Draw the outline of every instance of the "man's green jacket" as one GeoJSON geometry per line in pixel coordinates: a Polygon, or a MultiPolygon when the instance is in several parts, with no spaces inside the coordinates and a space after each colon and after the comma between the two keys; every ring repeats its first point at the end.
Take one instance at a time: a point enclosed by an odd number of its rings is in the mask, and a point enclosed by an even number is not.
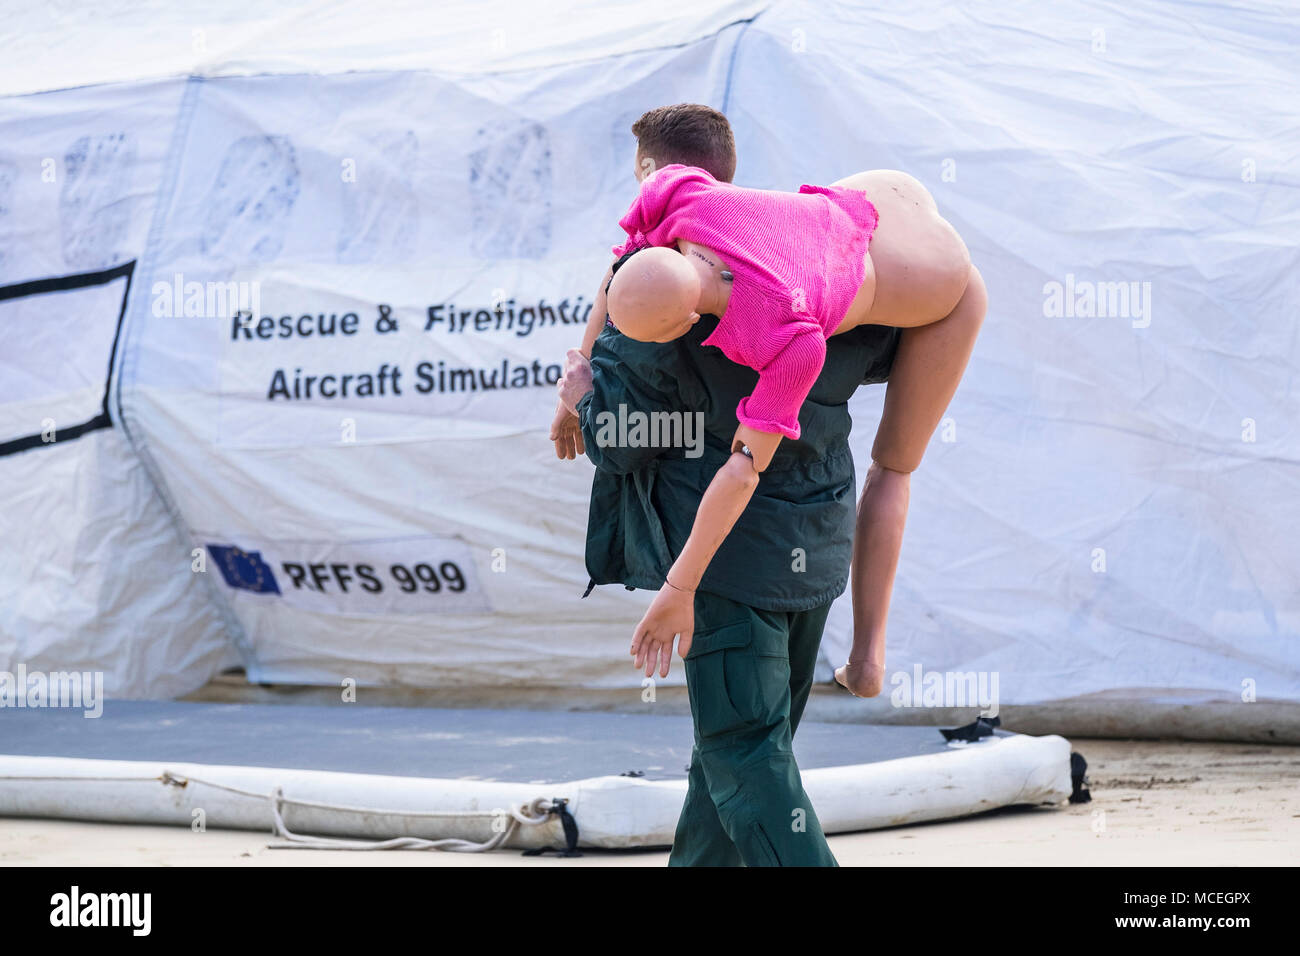
{"type": "MultiPolygon", "coordinates": [[[[718,321],[707,314],[683,337],[667,344],[636,342],[607,326],[592,349],[593,389],[578,405],[587,455],[595,465],[586,546],[586,566],[594,584],[620,583],[630,587],[657,590],[688,536],[704,491],[727,456],[737,426],[736,405],[756,384],[757,372],[729,361],[718,348],[701,346],[718,321]],[[641,442],[652,437],[656,424],[661,432],[658,447],[641,442]],[[677,431],[665,437],[672,419],[655,413],[676,414],[677,431]],[[696,447],[682,447],[691,438],[696,447]]],[[[829,339],[825,367],[800,412],[801,439],[784,439],[751,500],[705,572],[699,589],[768,611],[804,611],[824,605],[842,593],[848,581],[855,516],[855,469],[847,440],[852,424],[846,403],[860,384],[886,382],[899,338],[897,329],[867,325],[829,339]]]]}

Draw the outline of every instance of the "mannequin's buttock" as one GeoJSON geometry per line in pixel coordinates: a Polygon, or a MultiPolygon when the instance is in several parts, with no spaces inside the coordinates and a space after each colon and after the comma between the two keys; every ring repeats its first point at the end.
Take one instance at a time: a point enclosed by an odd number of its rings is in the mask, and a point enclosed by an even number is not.
{"type": "Polygon", "coordinates": [[[968,250],[954,228],[940,216],[934,199],[916,178],[895,170],[870,170],[840,180],[832,185],[862,190],[878,211],[878,224],[864,259],[864,278],[835,334],[863,324],[907,327],[928,324],[947,316],[956,306],[966,288],[972,266],[968,250]]]}

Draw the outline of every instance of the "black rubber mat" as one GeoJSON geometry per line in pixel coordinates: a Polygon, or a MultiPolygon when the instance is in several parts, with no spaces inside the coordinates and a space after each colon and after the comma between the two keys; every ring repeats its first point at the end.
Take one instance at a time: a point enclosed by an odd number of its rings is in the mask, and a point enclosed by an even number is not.
{"type": "MultiPolygon", "coordinates": [[[[550,711],[400,708],[124,701],[108,701],[100,718],[87,718],[73,709],[0,709],[0,754],[279,767],[412,776],[527,782],[556,782],[636,771],[651,779],[684,778],[692,747],[692,727],[689,717],[550,711]]],[[[863,763],[944,751],[948,748],[937,728],[803,722],[796,737],[795,750],[802,769],[863,763]]]]}

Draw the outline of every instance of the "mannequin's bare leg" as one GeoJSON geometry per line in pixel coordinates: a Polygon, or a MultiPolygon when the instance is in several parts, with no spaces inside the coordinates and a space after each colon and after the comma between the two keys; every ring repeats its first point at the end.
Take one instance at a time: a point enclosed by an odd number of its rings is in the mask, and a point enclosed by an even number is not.
{"type": "Polygon", "coordinates": [[[853,546],[851,585],[853,607],[854,641],[847,663],[836,670],[835,679],[859,697],[872,697],[881,692],[884,682],[886,622],[902,540],[910,492],[910,473],[890,471],[874,461],[870,465],[858,507],[853,546]]]}
{"type": "Polygon", "coordinates": [[[936,322],[903,330],[889,379],[882,416],[872,451],[872,461],[858,507],[852,567],[854,641],[848,664],[837,669],[835,678],[857,696],[874,696],[882,691],[884,678],[886,621],[901,546],[910,493],[910,473],[916,469],[964,373],[987,308],[987,292],[978,270],[972,267],[966,290],[951,314],[936,322]]]}

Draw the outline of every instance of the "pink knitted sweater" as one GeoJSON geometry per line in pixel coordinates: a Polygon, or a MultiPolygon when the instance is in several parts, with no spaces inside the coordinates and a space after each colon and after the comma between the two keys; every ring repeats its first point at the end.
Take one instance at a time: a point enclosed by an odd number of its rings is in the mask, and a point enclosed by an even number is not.
{"type": "Polygon", "coordinates": [[[864,278],[863,258],[877,223],[877,211],[860,190],[802,185],[797,193],[744,188],[719,182],[703,169],[672,163],[646,177],[634,202],[619,223],[630,238],[612,251],[617,255],[649,246],[672,247],[679,238],[711,248],[723,258],[735,277],[729,301],[716,329],[702,344],[716,346],[732,361],[754,368],[760,375],[753,393],[738,404],[737,417],[743,425],[796,439],[800,436],[799,411],[824,363],[826,340],[842,321],[864,278]]]}

